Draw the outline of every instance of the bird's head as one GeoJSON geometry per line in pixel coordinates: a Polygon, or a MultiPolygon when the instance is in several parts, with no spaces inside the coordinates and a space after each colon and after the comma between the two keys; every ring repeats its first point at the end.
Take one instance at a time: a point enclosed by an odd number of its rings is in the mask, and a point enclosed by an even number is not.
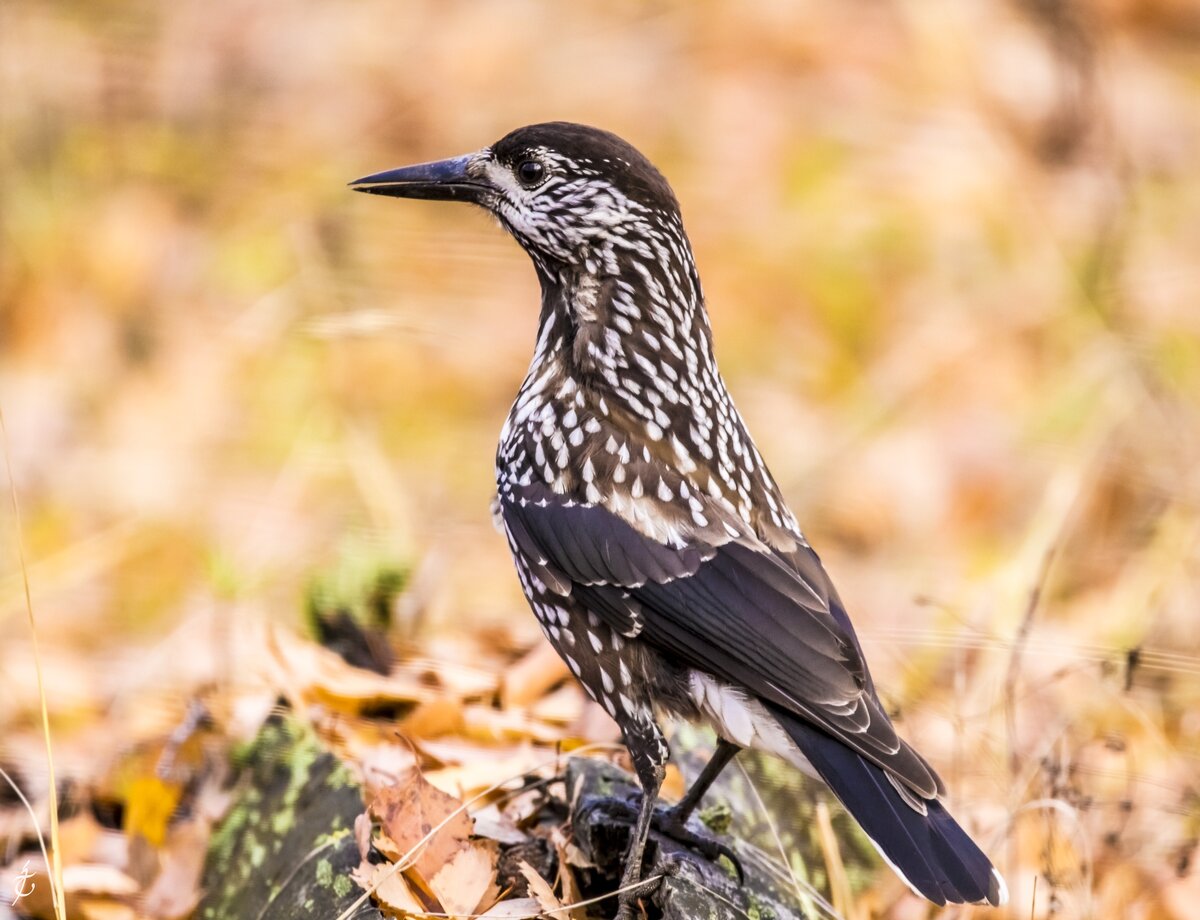
{"type": "Polygon", "coordinates": [[[614,261],[624,252],[650,258],[654,240],[670,236],[683,240],[678,204],[665,178],[643,155],[616,135],[590,127],[561,121],[521,127],[480,151],[448,159],[381,172],[350,183],[354,190],[389,196],[472,202],[489,210],[529,253],[541,270],[554,274],[586,270],[590,274],[616,274],[614,261]]]}

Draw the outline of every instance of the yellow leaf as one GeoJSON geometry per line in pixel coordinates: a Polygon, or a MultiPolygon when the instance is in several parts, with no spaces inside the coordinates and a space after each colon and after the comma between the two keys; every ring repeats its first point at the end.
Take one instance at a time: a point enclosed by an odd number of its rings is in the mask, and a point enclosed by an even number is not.
{"type": "Polygon", "coordinates": [[[179,801],[180,791],[178,787],[152,775],[133,779],[127,789],[124,819],[124,831],[130,837],[141,836],[153,847],[160,848],[165,841],[168,823],[179,801]]]}

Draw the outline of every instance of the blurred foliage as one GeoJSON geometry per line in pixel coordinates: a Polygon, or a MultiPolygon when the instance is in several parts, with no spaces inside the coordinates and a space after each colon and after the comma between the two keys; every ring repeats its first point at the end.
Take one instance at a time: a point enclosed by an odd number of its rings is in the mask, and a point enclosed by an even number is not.
{"type": "MultiPolygon", "coordinates": [[[[428,635],[502,628],[520,645],[537,635],[488,514],[495,437],[531,351],[538,291],[526,258],[477,212],[349,195],[345,182],[378,169],[479,148],[519,124],[559,117],[601,125],[629,138],[663,168],[679,195],[705,284],[723,370],[762,451],[842,589],[904,730],[945,773],[956,807],[1007,870],[1020,916],[1028,916],[1034,872],[1043,872],[1035,912],[1072,916],[1187,916],[1200,885],[1194,870],[1200,773],[1200,171],[1200,17],[1193,0],[896,0],[875,3],[483,0],[317,2],[5,0],[0,16],[0,391],[63,772],[84,776],[115,742],[134,745],[178,716],[180,687],[242,679],[262,653],[240,639],[249,623],[298,617],[306,584],[346,545],[436,573],[424,602],[428,635]]],[[[0,761],[17,763],[37,793],[36,702],[13,515],[0,510],[0,761]]],[[[896,882],[881,873],[871,904],[905,913],[896,882]]]]}

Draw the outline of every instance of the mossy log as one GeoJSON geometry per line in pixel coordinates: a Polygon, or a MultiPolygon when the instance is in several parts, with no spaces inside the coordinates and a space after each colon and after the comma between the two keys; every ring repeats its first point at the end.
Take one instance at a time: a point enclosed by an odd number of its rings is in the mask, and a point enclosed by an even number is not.
{"type": "MultiPolygon", "coordinates": [[[[817,915],[796,891],[786,871],[760,849],[744,841],[726,837],[736,853],[746,876],[740,885],[733,868],[724,858],[715,863],[652,831],[647,849],[644,877],[664,876],[658,888],[643,901],[649,917],[665,920],[804,920],[817,915]]],[[[613,891],[620,879],[629,830],[626,807],[609,807],[638,794],[637,780],[607,762],[586,758],[571,758],[566,769],[566,788],[573,791],[572,824],[574,841],[586,858],[596,865],[585,880],[585,893],[599,889],[613,891]]],[[[601,916],[615,915],[616,901],[611,899],[601,916]]]]}
{"type": "MultiPolygon", "coordinates": [[[[203,897],[193,916],[198,920],[333,920],[362,894],[348,875],[361,859],[351,831],[355,817],[363,811],[362,792],[343,764],[321,748],[314,736],[289,722],[271,720],[239,759],[235,801],[211,839],[202,878],[203,897]]],[[[356,920],[382,917],[369,903],[355,913],[356,920]]]]}
{"type": "MultiPolygon", "coordinates": [[[[364,807],[361,790],[348,769],[309,732],[285,720],[271,720],[237,760],[236,799],[211,839],[202,880],[203,898],[193,917],[201,920],[331,920],[352,905],[362,894],[349,875],[360,859],[351,828],[364,807]]],[[[723,804],[704,812],[709,822],[721,821],[722,840],[733,846],[746,875],[740,886],[727,860],[709,861],[672,840],[653,834],[647,851],[646,876],[664,874],[662,885],[642,901],[653,920],[798,920],[818,915],[798,884],[823,888],[823,863],[807,832],[804,791],[758,774],[759,765],[750,758],[746,775],[731,767],[708,799],[723,804]],[[792,816],[767,836],[754,817],[764,796],[772,813],[792,816]],[[766,853],[778,853],[774,833],[782,834],[792,864],[789,869],[766,853]]],[[[636,779],[604,760],[568,757],[562,778],[567,800],[547,797],[538,822],[548,829],[570,822],[571,836],[588,866],[575,868],[583,898],[606,896],[618,886],[629,833],[628,804],[640,791],[636,779]]],[[[522,893],[521,861],[531,863],[545,878],[555,878],[557,862],[547,834],[532,833],[520,843],[501,844],[500,884],[522,893]]],[[[616,911],[616,898],[606,898],[591,907],[589,917],[612,917],[616,911]]],[[[368,903],[355,911],[355,919],[383,916],[368,903]]],[[[687,738],[680,756],[687,773],[693,767],[687,738]]]]}

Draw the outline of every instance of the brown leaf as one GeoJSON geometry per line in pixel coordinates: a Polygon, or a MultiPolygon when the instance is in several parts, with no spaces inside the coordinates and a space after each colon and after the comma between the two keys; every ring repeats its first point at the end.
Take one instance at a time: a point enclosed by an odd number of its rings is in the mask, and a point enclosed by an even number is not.
{"type": "Polygon", "coordinates": [[[190,915],[201,895],[199,884],[211,831],[209,823],[203,819],[194,819],[170,828],[164,848],[159,851],[160,872],[146,891],[141,906],[143,913],[159,920],[172,920],[190,915]]]}
{"type": "Polygon", "coordinates": [[[529,711],[532,716],[540,720],[564,726],[572,726],[579,720],[583,713],[585,697],[580,686],[573,682],[556,689],[532,704],[529,711]]]}
{"type": "Polygon", "coordinates": [[[498,710],[484,704],[467,704],[463,710],[463,733],[466,737],[488,742],[501,742],[527,739],[546,744],[553,744],[567,738],[568,734],[562,727],[546,723],[529,717],[519,710],[498,710]]]}
{"type": "Polygon", "coordinates": [[[522,861],[519,866],[519,870],[526,880],[529,891],[537,900],[544,911],[556,920],[568,920],[569,914],[555,895],[551,886],[528,862],[522,861]]]}
{"type": "Polygon", "coordinates": [[[527,706],[542,697],[557,683],[569,675],[565,662],[548,642],[538,642],[518,661],[505,671],[501,692],[502,705],[506,708],[527,706]]]}
{"type": "MultiPolygon", "coordinates": [[[[570,864],[567,839],[559,828],[555,828],[551,839],[556,851],[558,866],[558,884],[564,901],[568,904],[576,904],[583,899],[570,864]]],[[[571,920],[586,920],[587,909],[583,907],[571,908],[569,914],[571,920]]]]}
{"type": "Polygon", "coordinates": [[[473,914],[484,899],[492,900],[499,893],[494,883],[497,873],[498,847],[494,841],[475,840],[466,848],[461,850],[429,880],[429,887],[441,904],[444,911],[456,917],[473,914]]]}
{"type": "Polygon", "coordinates": [[[413,892],[401,872],[395,870],[392,864],[371,864],[365,861],[351,871],[351,878],[366,891],[372,891],[372,898],[380,905],[395,913],[403,915],[411,914],[421,916],[425,911],[424,906],[413,892]]]}
{"type": "Polygon", "coordinates": [[[269,635],[271,655],[267,662],[268,671],[275,682],[302,699],[314,699],[331,707],[356,712],[364,706],[398,702],[424,702],[435,698],[436,694],[411,676],[394,674],[385,676],[350,665],[334,652],[280,630],[269,635]]]}
{"type": "Polygon", "coordinates": [[[460,733],[463,727],[463,709],[460,701],[447,698],[442,698],[420,704],[400,722],[396,729],[404,736],[421,737],[427,738],[460,733]]]}
{"type": "Polygon", "coordinates": [[[370,811],[380,822],[383,835],[392,840],[402,856],[408,854],[427,834],[444,821],[445,825],[424,845],[413,865],[414,870],[426,883],[461,850],[468,848],[473,825],[460,801],[436,788],[415,771],[404,783],[381,789],[371,804],[370,811]]]}

